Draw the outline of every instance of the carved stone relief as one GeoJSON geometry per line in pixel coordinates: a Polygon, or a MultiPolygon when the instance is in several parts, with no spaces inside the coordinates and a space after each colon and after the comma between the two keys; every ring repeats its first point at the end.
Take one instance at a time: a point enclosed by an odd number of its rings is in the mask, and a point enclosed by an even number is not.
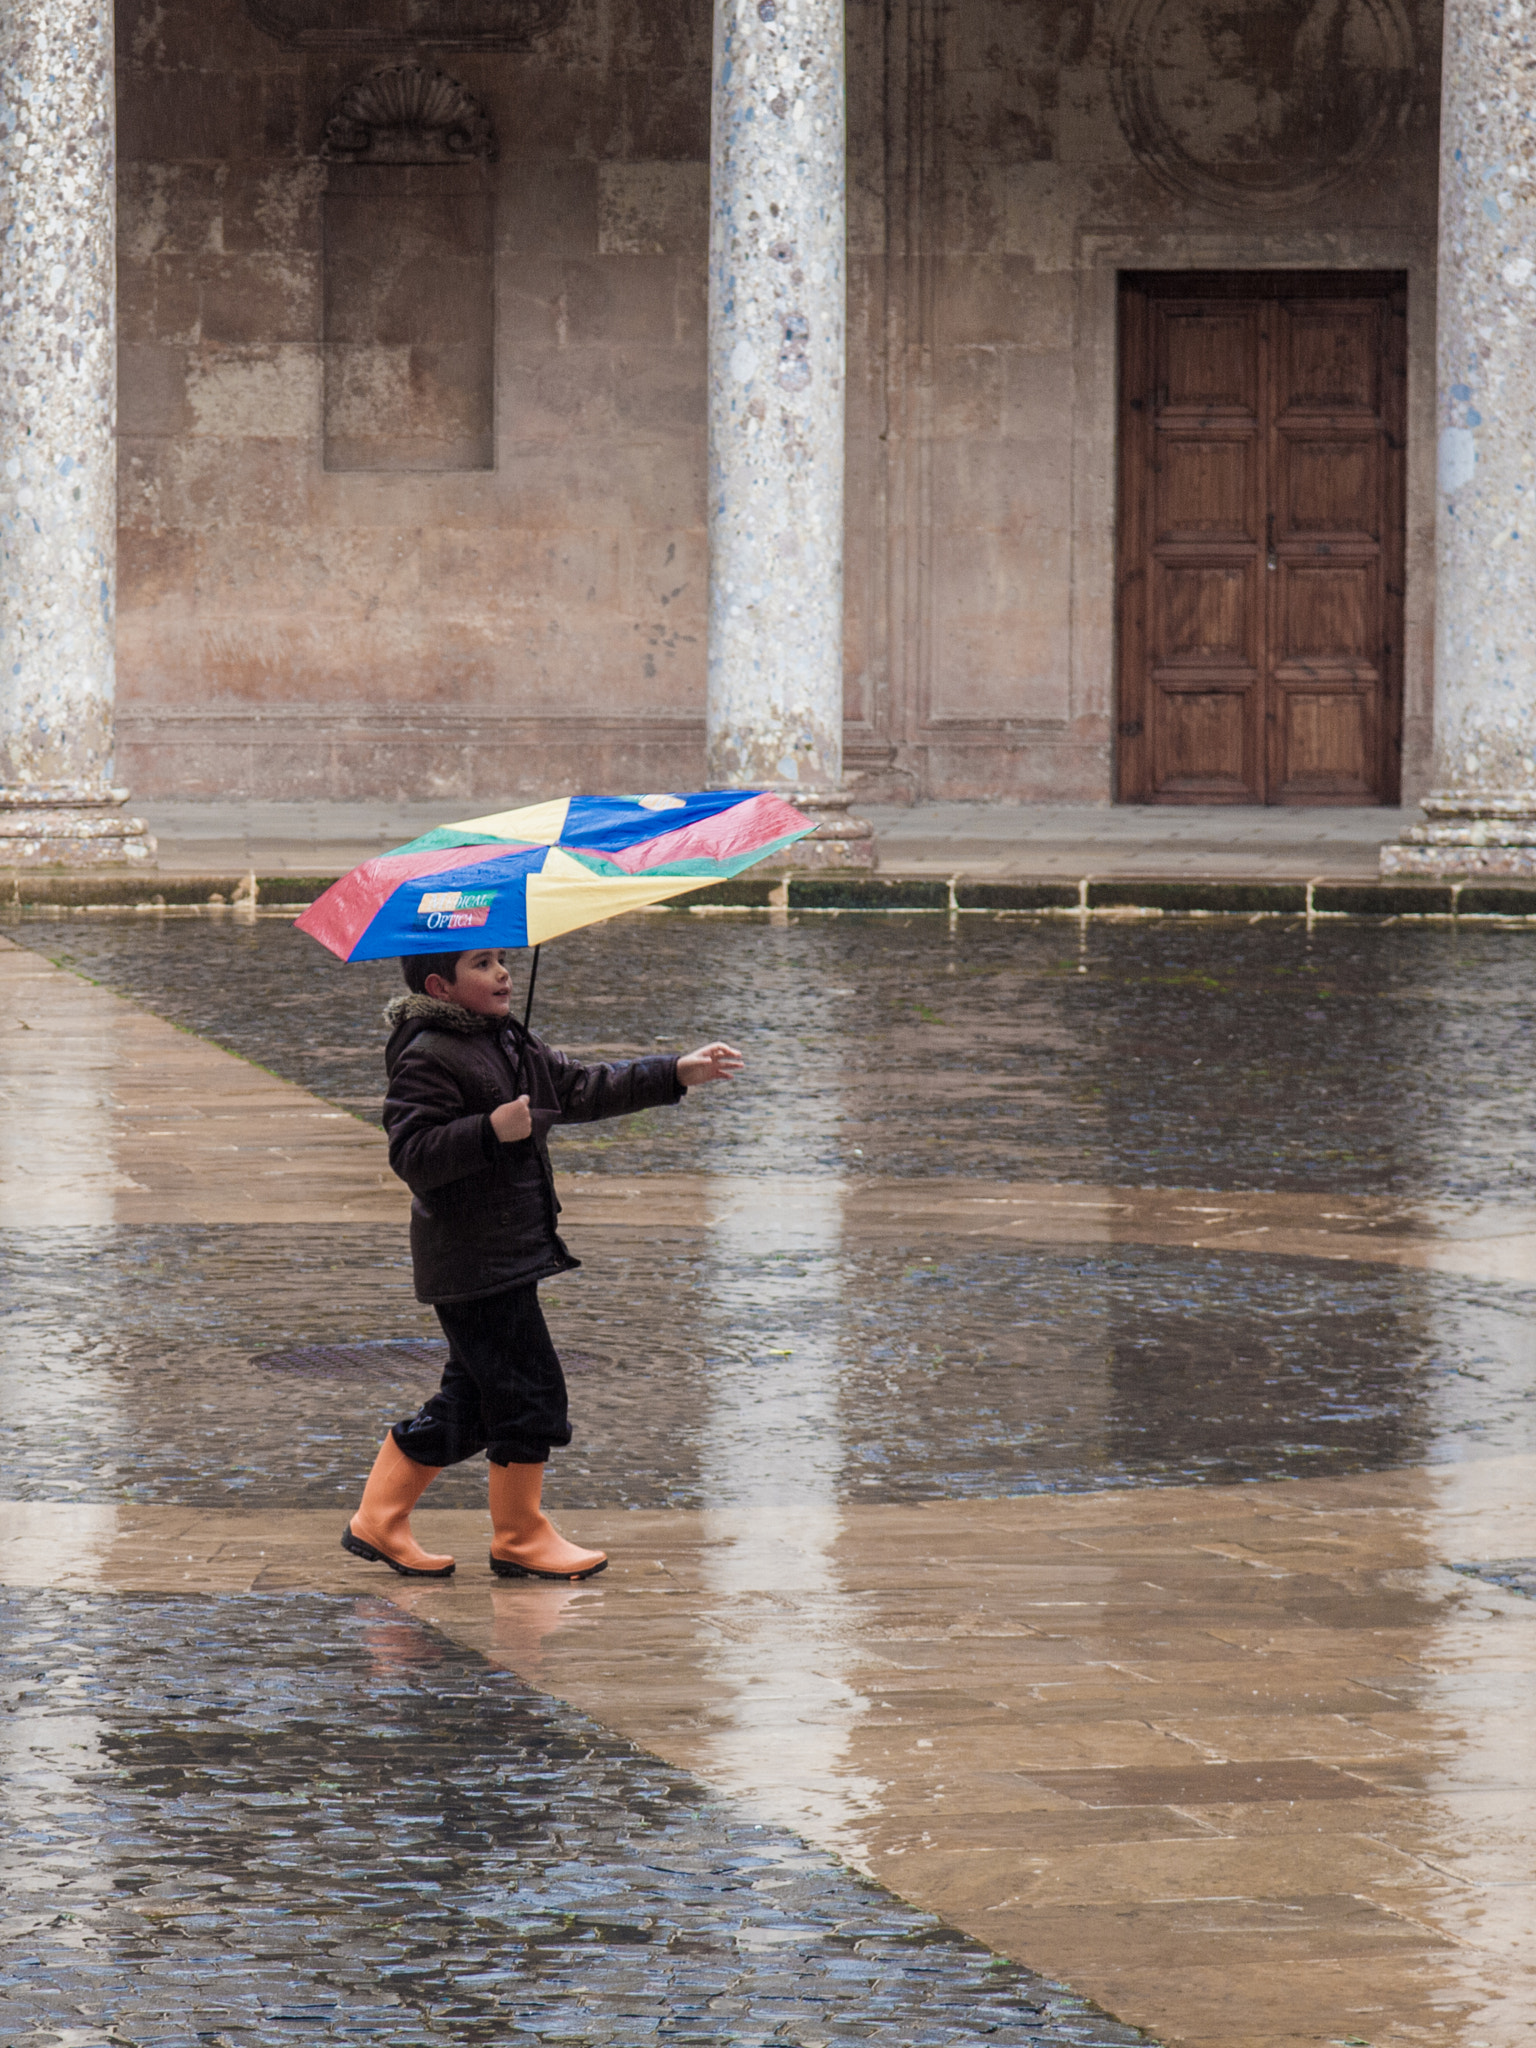
{"type": "Polygon", "coordinates": [[[326,123],[320,154],[329,161],[360,164],[438,165],[496,158],[497,144],[484,109],[458,81],[433,68],[408,63],[382,67],[348,87],[334,104],[326,123]]]}
{"type": "Polygon", "coordinates": [[[1401,0],[1121,0],[1115,25],[1112,85],[1120,125],[1136,156],[1167,190],[1217,204],[1288,206],[1318,196],[1375,156],[1407,116],[1415,89],[1415,39],[1401,0]]]}
{"type": "Polygon", "coordinates": [[[526,49],[558,25],[569,12],[571,0],[367,0],[364,6],[357,0],[243,0],[246,13],[256,26],[285,46],[297,49],[358,52],[424,45],[443,50],[516,51],[526,49]]]}

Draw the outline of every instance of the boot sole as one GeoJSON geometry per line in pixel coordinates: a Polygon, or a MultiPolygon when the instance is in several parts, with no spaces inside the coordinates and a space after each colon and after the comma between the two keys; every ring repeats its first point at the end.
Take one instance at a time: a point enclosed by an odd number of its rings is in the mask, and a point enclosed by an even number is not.
{"type": "Polygon", "coordinates": [[[382,1562],[399,1575],[429,1578],[446,1578],[455,1572],[455,1563],[451,1562],[445,1567],[426,1569],[413,1567],[398,1561],[386,1553],[356,1537],[349,1527],[344,1530],[341,1540],[341,1547],[351,1554],[367,1561],[382,1562]]]}
{"type": "Polygon", "coordinates": [[[605,1559],[585,1570],[577,1572],[552,1572],[542,1571],[497,1558],[493,1553],[488,1558],[494,1575],[504,1578],[525,1579],[570,1583],[589,1579],[605,1570],[609,1561],[605,1559]]]}

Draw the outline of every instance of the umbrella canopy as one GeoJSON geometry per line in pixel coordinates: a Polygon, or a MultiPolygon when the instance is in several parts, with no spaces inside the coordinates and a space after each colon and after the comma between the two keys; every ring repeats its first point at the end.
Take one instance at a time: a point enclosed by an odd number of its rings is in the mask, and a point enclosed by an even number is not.
{"type": "Polygon", "coordinates": [[[450,951],[461,947],[533,948],[558,935],[732,876],[811,832],[813,823],[775,794],[734,790],[625,797],[573,796],[437,828],[408,844],[364,863],[328,888],[297,921],[297,926],[346,961],[450,951]]]}

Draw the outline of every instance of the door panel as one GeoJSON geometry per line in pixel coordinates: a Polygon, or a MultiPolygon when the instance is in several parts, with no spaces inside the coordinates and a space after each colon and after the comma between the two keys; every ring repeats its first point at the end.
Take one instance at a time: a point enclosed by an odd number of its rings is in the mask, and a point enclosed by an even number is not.
{"type": "Polygon", "coordinates": [[[1159,565],[1162,629],[1159,637],[1164,665],[1192,658],[1253,665],[1257,637],[1251,565],[1213,565],[1184,567],[1159,565]]]}
{"type": "Polygon", "coordinates": [[[1257,779],[1257,761],[1253,758],[1254,734],[1246,690],[1175,686],[1165,689],[1156,737],[1157,771],[1160,784],[1191,802],[1241,801],[1257,779]]]}
{"type": "Polygon", "coordinates": [[[1279,574],[1279,624],[1277,652],[1281,664],[1303,659],[1333,659],[1373,666],[1376,653],[1376,616],[1379,606],[1374,570],[1370,565],[1320,567],[1282,564],[1279,574]]]}
{"type": "Polygon", "coordinates": [[[1279,441],[1279,475],[1276,496],[1280,514],[1279,526],[1282,537],[1293,535],[1351,537],[1377,544],[1379,504],[1379,449],[1375,443],[1354,439],[1304,439],[1282,434],[1279,441]]]}
{"type": "Polygon", "coordinates": [[[1159,436],[1155,528],[1159,542],[1191,537],[1251,540],[1256,498],[1256,437],[1239,440],[1185,437],[1182,433],[1159,436]]]}
{"type": "Polygon", "coordinates": [[[1374,741],[1371,693],[1357,690],[1322,691],[1314,684],[1297,687],[1282,685],[1274,777],[1280,802],[1316,802],[1315,791],[1337,802],[1341,785],[1359,803],[1370,803],[1374,741]]]}
{"type": "Polygon", "coordinates": [[[1205,416],[1213,409],[1235,410],[1256,418],[1258,409],[1257,362],[1254,344],[1258,315],[1254,307],[1235,306],[1211,309],[1171,307],[1160,334],[1158,373],[1163,393],[1162,406],[1171,415],[1184,408],[1205,416]]]}
{"type": "Polygon", "coordinates": [[[1347,803],[1397,801],[1400,686],[1405,295],[1401,278],[1386,274],[1149,275],[1122,280],[1118,793],[1123,801],[1347,803]]]}
{"type": "Polygon", "coordinates": [[[1379,314],[1374,306],[1281,304],[1277,308],[1276,404],[1280,414],[1292,408],[1322,408],[1335,413],[1350,410],[1372,417],[1380,409],[1380,349],[1379,314]]]}

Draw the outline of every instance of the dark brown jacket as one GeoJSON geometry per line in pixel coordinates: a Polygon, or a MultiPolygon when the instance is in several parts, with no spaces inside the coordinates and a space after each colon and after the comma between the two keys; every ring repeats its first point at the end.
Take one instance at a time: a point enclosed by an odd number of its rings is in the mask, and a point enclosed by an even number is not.
{"type": "Polygon", "coordinates": [[[384,1013],[392,1029],[385,1054],[388,1088],[383,1114],[391,1167],[412,1191],[411,1241],[417,1298],[430,1303],[479,1297],[577,1266],[555,1227],[559,1209],[547,1145],[548,1132],[557,1122],[585,1122],[678,1101],[687,1092],[677,1079],[677,1055],[654,1056],[622,1064],[584,1065],[547,1046],[513,1020],[488,1019],[423,994],[393,999],[384,1013]],[[528,1140],[503,1145],[491,1129],[490,1112],[528,1092],[534,1130],[528,1140]]]}

